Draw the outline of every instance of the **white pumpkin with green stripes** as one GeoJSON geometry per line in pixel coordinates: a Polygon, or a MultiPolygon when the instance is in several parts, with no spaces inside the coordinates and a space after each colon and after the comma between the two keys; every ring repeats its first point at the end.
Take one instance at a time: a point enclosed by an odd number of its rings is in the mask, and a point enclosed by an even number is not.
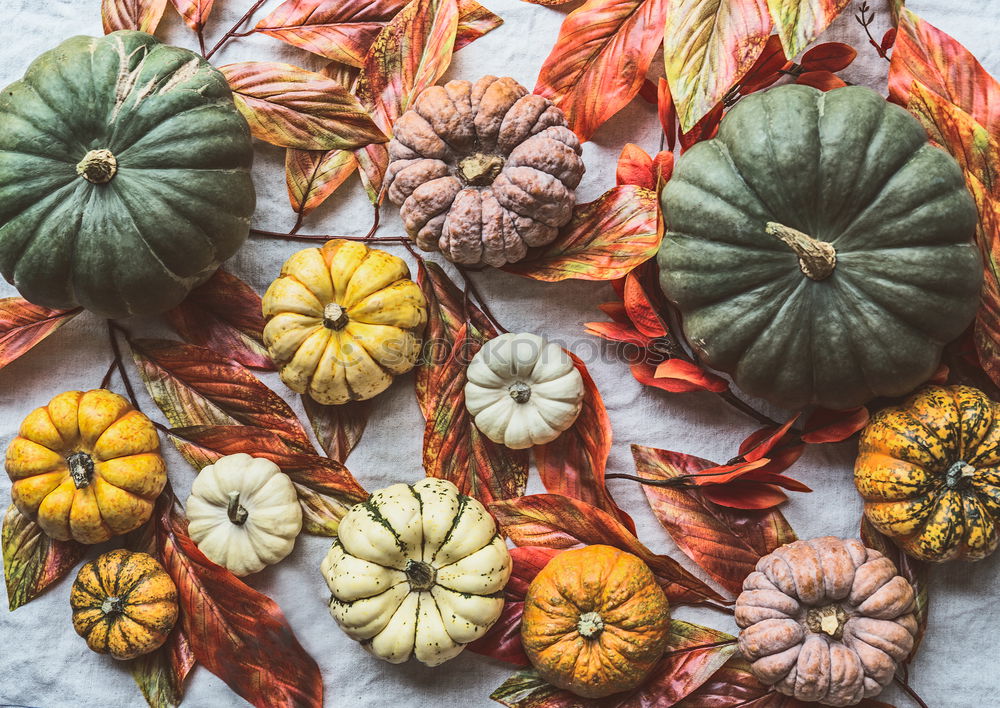
{"type": "Polygon", "coordinates": [[[503,591],[511,572],[511,556],[489,513],[479,501],[461,494],[456,486],[446,480],[427,478],[413,485],[396,484],[373,493],[367,501],[351,508],[341,521],[337,539],[320,566],[331,592],[330,612],[342,629],[372,654],[391,663],[401,663],[413,656],[426,665],[435,666],[458,655],[468,643],[484,635],[499,618],[504,604],[503,591]]]}

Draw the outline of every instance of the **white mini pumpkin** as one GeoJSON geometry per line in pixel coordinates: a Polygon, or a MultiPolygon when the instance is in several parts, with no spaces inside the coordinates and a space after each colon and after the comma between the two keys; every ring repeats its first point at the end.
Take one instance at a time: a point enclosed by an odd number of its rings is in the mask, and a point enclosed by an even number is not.
{"type": "Polygon", "coordinates": [[[285,558],[292,550],[302,526],[302,513],[293,482],[270,460],[241,453],[223,457],[202,469],[194,482],[186,506],[190,536],[208,558],[239,576],[254,573],[285,558]]]}
{"type": "Polygon", "coordinates": [[[531,333],[506,333],[488,341],[475,356],[468,367],[465,401],[478,429],[492,441],[514,449],[522,449],[551,442],[572,425],[579,416],[585,391],[582,377],[568,354],[559,346],[531,333]]]}
{"type": "Polygon", "coordinates": [[[511,556],[488,511],[476,500],[461,494],[453,483],[429,477],[413,485],[396,484],[375,492],[367,501],[351,508],[341,521],[337,539],[321,564],[321,571],[331,591],[330,612],[342,629],[372,654],[391,663],[402,663],[412,656],[429,666],[436,666],[461,653],[466,644],[484,635],[500,616],[504,604],[503,591],[511,571],[511,556]]]}

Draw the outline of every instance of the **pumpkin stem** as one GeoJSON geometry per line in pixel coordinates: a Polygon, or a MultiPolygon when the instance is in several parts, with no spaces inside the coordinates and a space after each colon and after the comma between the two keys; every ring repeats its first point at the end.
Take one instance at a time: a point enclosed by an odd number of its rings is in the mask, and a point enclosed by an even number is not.
{"type": "Polygon", "coordinates": [[[807,612],[806,623],[808,629],[814,633],[822,633],[836,639],[841,639],[848,616],[840,604],[832,604],[819,608],[812,608],[807,612]]]}
{"type": "Polygon", "coordinates": [[[81,452],[75,452],[66,459],[70,470],[70,475],[77,489],[81,489],[89,485],[93,477],[95,470],[95,466],[93,460],[87,453],[81,452]]]}
{"type": "Polygon", "coordinates": [[[805,275],[813,280],[820,281],[830,276],[834,271],[836,264],[836,251],[830,243],[816,239],[798,230],[776,222],[768,222],[764,230],[770,235],[775,236],[791,248],[799,258],[800,268],[805,275]]]}
{"type": "Polygon", "coordinates": [[[76,167],[77,174],[93,184],[104,184],[113,179],[117,172],[118,166],[116,157],[107,149],[89,151],[76,167]]]}
{"type": "Polygon", "coordinates": [[[519,404],[524,404],[531,398],[531,389],[529,385],[523,382],[514,382],[508,389],[509,394],[514,401],[519,404]]]}
{"type": "Polygon", "coordinates": [[[952,464],[948,469],[946,473],[945,484],[947,488],[954,489],[960,485],[963,480],[974,475],[976,471],[975,467],[963,460],[959,460],[952,464]]]}
{"type": "Polygon", "coordinates": [[[433,587],[436,581],[436,569],[428,563],[420,561],[408,560],[404,569],[406,575],[410,584],[411,590],[419,592],[428,590],[433,587]]]}
{"type": "Polygon", "coordinates": [[[248,511],[240,503],[240,492],[235,490],[228,493],[229,499],[227,510],[229,520],[235,525],[240,526],[244,524],[248,517],[248,511]]]}
{"type": "Polygon", "coordinates": [[[336,303],[330,303],[325,306],[323,314],[323,323],[326,328],[337,331],[341,330],[347,325],[349,318],[344,308],[340,305],[336,303]]]}
{"type": "Polygon", "coordinates": [[[460,175],[468,185],[477,186],[487,186],[493,183],[505,164],[504,158],[498,155],[489,155],[477,152],[462,159],[458,164],[460,175]]]}
{"type": "Polygon", "coordinates": [[[101,611],[106,615],[119,615],[123,613],[124,609],[124,602],[120,597],[114,596],[109,596],[104,599],[101,606],[101,611]]]}
{"type": "Polygon", "coordinates": [[[602,632],[604,628],[604,623],[602,617],[596,612],[590,611],[580,615],[577,626],[579,634],[585,638],[593,638],[602,632]]]}

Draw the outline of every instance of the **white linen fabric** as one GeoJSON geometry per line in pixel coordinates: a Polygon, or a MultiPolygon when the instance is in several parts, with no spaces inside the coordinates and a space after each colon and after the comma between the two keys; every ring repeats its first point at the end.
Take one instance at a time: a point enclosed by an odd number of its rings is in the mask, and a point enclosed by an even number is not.
{"type": "MultiPolygon", "coordinates": [[[[611,347],[583,333],[582,323],[606,318],[595,307],[615,297],[607,284],[573,281],[549,285],[489,270],[475,276],[499,320],[511,331],[534,331],[567,347],[586,361],[610,412],[615,441],[608,471],[632,472],[630,442],[676,450],[720,461],[727,460],[756,425],[709,394],[668,395],[637,384],[611,347]]],[[[328,591],[318,568],[331,540],[302,534],[291,556],[247,581],[277,601],[303,645],[319,663],[325,682],[325,706],[490,706],[489,694],[512,672],[509,666],[468,652],[434,670],[414,662],[394,667],[371,657],[339,630],[327,611],[328,591]]],[[[144,705],[125,665],[90,652],[71,628],[68,596],[72,575],[14,613],[7,612],[6,589],[0,591],[0,703],[51,708],[90,706],[110,708],[144,705]]],[[[1000,553],[976,565],[954,564],[935,569],[931,590],[930,629],[911,671],[912,684],[931,707],[944,708],[996,704],[996,658],[1000,653],[1000,623],[991,598],[1000,575],[1000,553]]],[[[111,359],[103,322],[84,313],[20,360],[0,372],[0,449],[6,448],[25,414],[63,390],[96,388],[111,359]]],[[[485,74],[509,75],[531,88],[571,5],[551,9],[514,0],[482,0],[506,24],[458,53],[445,78],[476,79],[485,74]]],[[[368,490],[421,478],[422,423],[409,374],[376,399],[369,427],[347,465],[368,490]]],[[[814,494],[795,494],[782,509],[800,536],[856,535],[862,506],[851,480],[853,444],[811,447],[790,473],[815,489],[814,494]]],[[[101,34],[99,0],[1,0],[0,87],[20,77],[33,57],[75,34],[101,34]]],[[[583,149],[587,172],[578,192],[580,202],[591,200],[613,185],[617,155],[627,141],[654,153],[661,139],[654,108],[639,99],[608,122],[583,149]]],[[[1000,21],[1000,4],[972,0],[910,0],[909,7],[968,47],[993,74],[1000,74],[1000,46],[994,28],[1000,21]]],[[[255,223],[262,229],[286,232],[294,220],[285,191],[282,149],[258,143],[254,172],[259,202],[255,223]]],[[[305,222],[305,233],[363,235],[370,226],[372,210],[355,176],[305,222]]],[[[225,266],[262,292],[300,244],[254,238],[225,266]]],[[[884,90],[887,63],[877,57],[852,16],[860,4],[854,2],[822,39],[847,41],[859,50],[859,59],[843,73],[845,79],[884,90]]],[[[216,65],[245,60],[277,60],[318,69],[324,60],[262,35],[230,42],[214,59],[216,65]]],[[[636,519],[641,539],[654,551],[671,554],[693,568],[656,522],[638,485],[614,480],[609,485],[617,501],[636,519]]],[[[186,706],[212,708],[247,705],[210,672],[198,667],[187,682],[186,706]]],[[[218,0],[207,33],[210,44],[243,13],[251,0],[218,0]]],[[[164,439],[172,483],[181,499],[186,498],[195,474],[164,439]]],[[[169,5],[158,35],[169,42],[195,48],[196,40],[169,5]]],[[[681,608],[675,616],[732,632],[736,628],[727,614],[681,608]]],[[[126,324],[142,336],[173,336],[154,318],[126,324]]],[[[380,235],[404,233],[395,206],[385,204],[380,235]]],[[[263,380],[289,400],[301,415],[301,403],[272,373],[263,380]]],[[[879,39],[888,26],[887,13],[877,0],[874,33],[879,39]]],[[[145,412],[163,420],[132,370],[145,412]]],[[[909,699],[892,686],[882,698],[901,707],[910,705],[909,699]]],[[[0,500],[6,509],[11,483],[0,474],[0,500]]],[[[528,491],[544,491],[533,472],[528,491]]],[[[13,296],[15,289],[3,283],[0,297],[13,296]]],[[[270,0],[257,17],[276,7],[280,0],[270,0]]],[[[390,249],[413,262],[401,247],[390,249]]]]}

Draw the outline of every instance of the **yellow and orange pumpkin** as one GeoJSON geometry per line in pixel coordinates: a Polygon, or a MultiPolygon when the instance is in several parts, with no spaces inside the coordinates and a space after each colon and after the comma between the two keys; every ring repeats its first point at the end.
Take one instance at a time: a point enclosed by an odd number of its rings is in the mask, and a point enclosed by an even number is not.
{"type": "Polygon", "coordinates": [[[636,556],[609,546],[595,545],[563,552],[554,557],[533,580],[526,595],[522,625],[522,642],[527,655],[538,673],[550,683],[584,697],[599,698],[630,689],[640,684],[660,659],[665,649],[670,623],[668,600],[648,566],[636,556]]]}
{"type": "Polygon", "coordinates": [[[954,559],[979,560],[996,550],[1000,537],[1000,403],[991,400],[980,390],[965,386],[930,386],[918,392],[901,406],[884,409],[875,415],[862,434],[855,469],[855,485],[865,500],[865,515],[876,528],[893,539],[904,552],[918,559],[937,562],[954,559]]]}
{"type": "Polygon", "coordinates": [[[22,513],[35,520],[46,534],[57,540],[73,540],[88,544],[100,543],[138,527],[151,517],[155,500],[166,484],[166,466],[159,452],[159,439],[152,422],[122,397],[107,390],[99,389],[87,392],[71,391],[57,395],[45,406],[35,409],[23,421],[18,434],[7,449],[5,467],[12,482],[12,499],[22,513]]]}
{"type": "Polygon", "coordinates": [[[116,659],[127,660],[153,651],[164,644],[178,617],[177,587],[161,564],[148,554],[118,549],[104,554],[81,567],[71,592],[72,617],[74,628],[93,651],[110,655],[116,659]]]}

